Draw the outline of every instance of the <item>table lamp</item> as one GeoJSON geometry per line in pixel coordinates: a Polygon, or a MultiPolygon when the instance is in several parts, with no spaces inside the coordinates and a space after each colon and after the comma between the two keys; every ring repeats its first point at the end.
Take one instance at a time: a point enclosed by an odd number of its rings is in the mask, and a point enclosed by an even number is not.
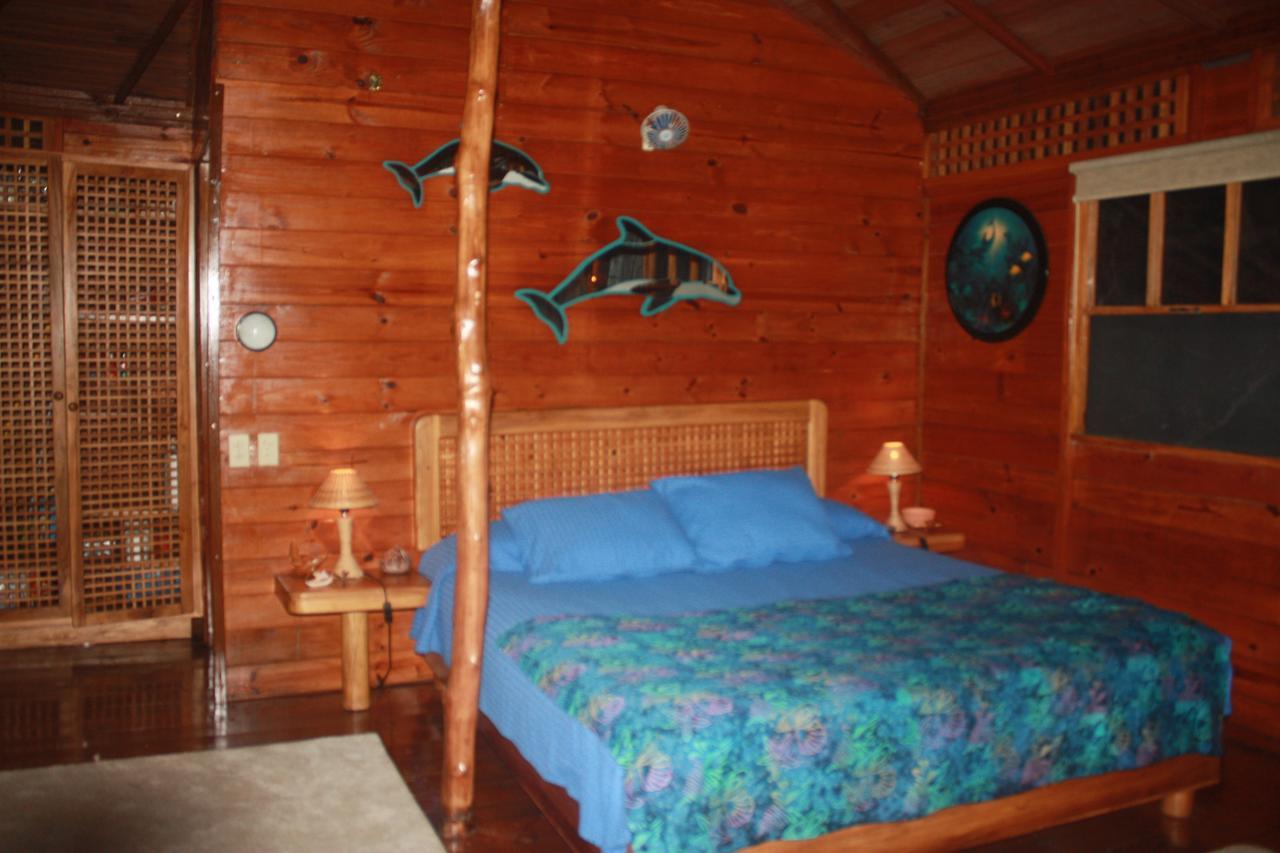
{"type": "Polygon", "coordinates": [[[352,509],[374,507],[377,501],[353,468],[337,468],[332,470],[308,503],[313,508],[339,510],[338,527],[340,543],[340,554],[333,573],[341,579],[358,579],[364,575],[352,554],[352,521],[348,512],[352,509]]]}
{"type": "Polygon", "coordinates": [[[901,487],[900,476],[918,473],[923,469],[901,441],[890,441],[884,443],[866,471],[871,474],[888,476],[888,487],[890,499],[890,514],[887,524],[894,532],[906,530],[907,527],[899,511],[899,500],[901,487]]]}

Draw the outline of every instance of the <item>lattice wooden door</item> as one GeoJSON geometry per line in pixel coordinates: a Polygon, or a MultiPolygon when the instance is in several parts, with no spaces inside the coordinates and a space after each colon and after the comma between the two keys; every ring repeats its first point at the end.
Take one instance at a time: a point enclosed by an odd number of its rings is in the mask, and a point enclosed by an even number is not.
{"type": "Polygon", "coordinates": [[[193,588],[189,427],[185,402],[190,397],[187,312],[187,176],[175,172],[36,159],[0,163],[0,395],[4,460],[0,479],[0,621],[63,618],[77,626],[194,614],[199,596],[193,588]]]}
{"type": "Polygon", "coordinates": [[[62,337],[55,337],[56,319],[60,318],[60,289],[53,269],[51,231],[56,224],[51,213],[51,165],[45,160],[0,161],[0,454],[0,615],[29,617],[64,611],[62,574],[59,570],[57,470],[61,457],[55,421],[55,394],[61,394],[60,360],[54,358],[62,337]]]}
{"type": "Polygon", "coordinates": [[[71,539],[81,542],[72,559],[76,595],[74,612],[78,623],[190,613],[193,597],[183,552],[180,472],[186,469],[181,393],[184,366],[181,285],[185,280],[185,183],[172,173],[77,166],[70,178],[68,229],[74,240],[74,291],[69,294],[68,353],[74,355],[69,378],[77,399],[68,409],[75,467],[71,485],[80,502],[71,539]]]}

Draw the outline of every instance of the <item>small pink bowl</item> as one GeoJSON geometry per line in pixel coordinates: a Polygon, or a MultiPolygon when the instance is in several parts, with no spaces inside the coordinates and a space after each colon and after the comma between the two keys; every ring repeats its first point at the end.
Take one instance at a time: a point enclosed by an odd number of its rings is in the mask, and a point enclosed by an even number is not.
{"type": "Polygon", "coordinates": [[[917,528],[922,528],[927,527],[932,524],[936,516],[936,511],[931,508],[914,506],[902,509],[901,512],[903,519],[910,527],[917,528]]]}

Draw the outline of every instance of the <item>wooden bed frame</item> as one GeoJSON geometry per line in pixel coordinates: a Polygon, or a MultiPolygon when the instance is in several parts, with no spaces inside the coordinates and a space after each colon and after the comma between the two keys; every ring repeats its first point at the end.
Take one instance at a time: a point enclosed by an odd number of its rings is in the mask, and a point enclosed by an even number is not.
{"type": "MultiPolygon", "coordinates": [[[[492,514],[521,501],[544,497],[643,488],[653,477],[803,465],[821,495],[825,488],[826,406],[816,401],[505,412],[494,414],[491,421],[490,488],[492,514]]],[[[1168,817],[1189,817],[1197,790],[1220,781],[1220,760],[1209,756],[1182,756],[1145,768],[1071,780],[984,803],[952,807],[913,821],[853,826],[805,842],[770,842],[751,849],[778,852],[800,847],[807,851],[844,850],[856,845],[876,849],[945,849],[989,842],[1157,800],[1168,817]]],[[[458,448],[456,416],[427,414],[414,423],[414,487],[415,545],[423,550],[456,528],[458,521],[457,458],[458,448]]],[[[594,849],[577,836],[577,805],[562,788],[546,782],[486,720],[486,729],[499,752],[520,774],[530,794],[576,849],[594,849]]],[[[427,656],[446,691],[448,671],[438,656],[427,656]]]]}

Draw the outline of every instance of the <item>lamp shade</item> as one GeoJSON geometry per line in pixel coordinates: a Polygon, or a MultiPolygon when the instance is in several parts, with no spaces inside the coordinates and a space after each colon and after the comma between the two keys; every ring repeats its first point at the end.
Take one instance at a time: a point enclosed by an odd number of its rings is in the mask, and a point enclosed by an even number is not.
{"type": "Polygon", "coordinates": [[[918,473],[923,469],[901,441],[890,441],[884,443],[879,451],[868,467],[867,472],[874,475],[896,476],[918,473]]]}
{"type": "Polygon", "coordinates": [[[353,468],[337,468],[331,470],[326,478],[308,503],[312,508],[345,510],[371,507],[377,505],[377,500],[360,478],[353,468]]]}

